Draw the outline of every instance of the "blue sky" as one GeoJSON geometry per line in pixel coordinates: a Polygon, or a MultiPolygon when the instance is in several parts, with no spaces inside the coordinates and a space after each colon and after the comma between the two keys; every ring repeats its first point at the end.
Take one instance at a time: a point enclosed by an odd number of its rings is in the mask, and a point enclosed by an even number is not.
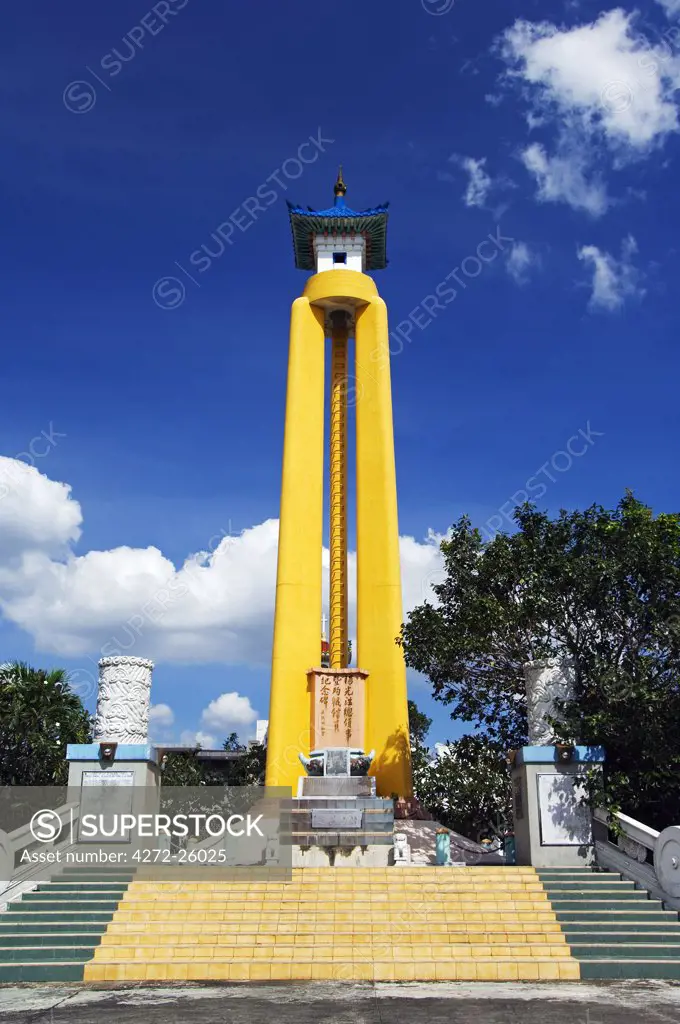
{"type": "MultiPolygon", "coordinates": [[[[265,718],[290,303],[304,286],[305,274],[295,270],[285,200],[328,207],[338,163],[344,165],[349,204],[358,209],[389,200],[388,269],[375,276],[391,314],[396,453],[407,606],[420,600],[439,573],[436,540],[463,511],[491,530],[531,481],[542,508],[614,505],[628,486],[658,510],[677,510],[678,377],[678,122],[673,90],[680,88],[680,1],[662,0],[616,8],[583,0],[566,4],[455,0],[346,0],[342,7],[299,0],[291,6],[172,0],[154,6],[130,0],[103,6],[35,2],[5,11],[0,79],[5,157],[0,166],[4,244],[2,454],[0,484],[0,593],[2,657],[70,667],[91,707],[96,660],[107,643],[156,660],[153,700],[173,710],[157,713],[157,735],[252,733],[254,714],[265,718]],[[226,221],[229,243],[202,273],[190,259],[226,221]],[[186,574],[161,614],[141,613],[177,570],[186,574]],[[447,277],[457,293],[428,317],[422,303],[447,277]],[[247,199],[269,189],[267,206],[248,215],[247,199]],[[181,569],[198,551],[210,553],[181,569]]],[[[434,718],[433,741],[462,732],[414,678],[410,693],[434,718]]]]}

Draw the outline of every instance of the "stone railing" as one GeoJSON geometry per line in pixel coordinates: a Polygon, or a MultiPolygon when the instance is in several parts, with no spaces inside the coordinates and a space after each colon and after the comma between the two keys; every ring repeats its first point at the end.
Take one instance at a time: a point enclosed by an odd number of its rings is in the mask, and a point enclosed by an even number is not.
{"type": "Polygon", "coordinates": [[[71,847],[71,823],[77,822],[80,812],[79,803],[68,803],[57,809],[55,813],[59,815],[67,838],[61,842],[47,844],[37,842],[32,832],[30,823],[24,824],[10,833],[0,830],[0,911],[6,910],[9,904],[19,899],[24,892],[32,891],[54,873],[54,869],[50,870],[49,865],[31,862],[18,869],[14,867],[24,851],[32,847],[39,851],[63,853],[71,847]]]}
{"type": "Polygon", "coordinates": [[[594,815],[595,856],[597,865],[617,872],[641,886],[671,909],[680,910],[680,826],[670,826],[661,833],[622,813],[610,815],[602,809],[596,809],[594,815]],[[613,818],[621,831],[615,842],[610,839],[609,831],[613,818]]]}

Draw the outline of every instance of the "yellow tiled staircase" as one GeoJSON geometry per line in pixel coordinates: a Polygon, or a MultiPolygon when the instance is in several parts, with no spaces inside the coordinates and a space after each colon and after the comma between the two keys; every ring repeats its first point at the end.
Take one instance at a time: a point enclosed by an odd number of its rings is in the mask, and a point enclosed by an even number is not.
{"type": "Polygon", "coordinates": [[[292,881],[188,882],[179,884],[133,881],[119,904],[92,961],[85,965],[84,981],[181,980],[577,980],[580,964],[574,959],[536,871],[530,867],[467,868],[389,868],[293,869],[292,881]]]}

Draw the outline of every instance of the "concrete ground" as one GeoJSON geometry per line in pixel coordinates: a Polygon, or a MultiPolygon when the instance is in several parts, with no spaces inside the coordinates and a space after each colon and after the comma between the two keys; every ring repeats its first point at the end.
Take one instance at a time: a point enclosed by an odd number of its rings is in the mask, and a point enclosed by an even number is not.
{"type": "Polygon", "coordinates": [[[680,985],[667,982],[635,982],[620,982],[547,984],[441,983],[370,984],[304,983],[283,986],[275,984],[162,986],[45,986],[0,988],[0,1024],[222,1024],[318,1024],[325,1021],[340,1024],[558,1024],[680,1024],[680,985]]]}

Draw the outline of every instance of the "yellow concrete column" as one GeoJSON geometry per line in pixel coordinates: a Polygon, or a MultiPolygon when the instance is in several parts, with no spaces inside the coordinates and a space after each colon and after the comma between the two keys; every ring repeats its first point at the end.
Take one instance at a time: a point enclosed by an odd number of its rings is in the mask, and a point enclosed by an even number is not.
{"type": "Polygon", "coordinates": [[[376,776],[378,793],[386,797],[394,793],[408,798],[412,793],[405,666],[401,650],[395,642],[403,620],[390,369],[389,362],[387,309],[383,300],[375,295],[356,315],[356,404],[357,527],[357,665],[368,673],[367,690],[366,750],[377,750],[372,772],[376,776]]]}
{"type": "Polygon", "coordinates": [[[324,311],[311,306],[307,296],[293,302],[290,335],[275,615],[267,753],[266,785],[297,787],[297,779],[304,773],[297,752],[308,753],[311,730],[311,709],[306,672],[320,662],[320,627],[322,607],[323,476],[324,460],[324,311]]]}

